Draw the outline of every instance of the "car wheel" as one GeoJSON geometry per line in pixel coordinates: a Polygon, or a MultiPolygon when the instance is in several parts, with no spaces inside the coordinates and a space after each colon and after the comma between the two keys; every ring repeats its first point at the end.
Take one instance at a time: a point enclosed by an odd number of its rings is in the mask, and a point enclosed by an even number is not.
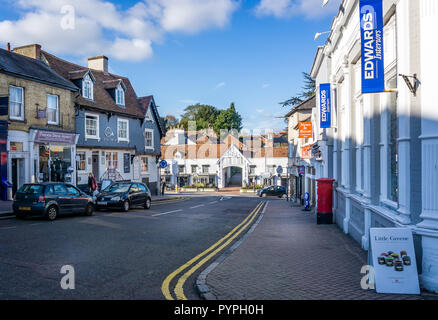
{"type": "Polygon", "coordinates": [[[92,216],[94,211],[94,207],[93,204],[89,203],[87,206],[85,213],[86,216],[92,216]]]}
{"type": "Polygon", "coordinates": [[[123,210],[124,212],[128,212],[130,208],[130,205],[128,200],[126,200],[123,204],[123,210]]]}
{"type": "Polygon", "coordinates": [[[148,210],[151,208],[151,200],[152,199],[148,198],[147,199],[144,206],[145,209],[148,210]]]}
{"type": "Polygon", "coordinates": [[[57,218],[58,214],[58,209],[54,206],[52,206],[48,208],[46,216],[48,220],[53,221],[57,218]]]}

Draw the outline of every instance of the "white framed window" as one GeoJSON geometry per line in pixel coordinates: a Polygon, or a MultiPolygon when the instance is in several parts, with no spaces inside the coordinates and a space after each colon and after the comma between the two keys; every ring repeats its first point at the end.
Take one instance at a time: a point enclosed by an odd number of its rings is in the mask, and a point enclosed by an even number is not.
{"type": "Polygon", "coordinates": [[[92,79],[90,77],[88,73],[84,78],[82,82],[82,96],[87,99],[92,100],[94,99],[94,95],[93,90],[94,90],[93,83],[92,79]]]}
{"type": "Polygon", "coordinates": [[[118,140],[119,141],[125,141],[129,142],[129,120],[123,119],[118,119],[117,122],[118,140]]]}
{"type": "Polygon", "coordinates": [[[141,171],[144,172],[148,172],[148,158],[146,157],[141,157],[141,171]]]}
{"type": "Polygon", "coordinates": [[[55,124],[55,125],[59,124],[59,100],[58,96],[49,94],[47,96],[47,114],[48,124],[55,124]]]}
{"type": "Polygon", "coordinates": [[[117,169],[118,167],[118,152],[107,152],[105,153],[106,159],[106,165],[108,169],[117,169]]]}
{"type": "Polygon", "coordinates": [[[145,134],[144,132],[145,138],[145,148],[148,149],[152,149],[154,148],[153,137],[153,130],[145,129],[145,134]]]}
{"type": "Polygon", "coordinates": [[[20,87],[10,86],[9,89],[9,101],[10,115],[10,119],[17,120],[24,120],[24,89],[20,87]]]}
{"type": "Polygon", "coordinates": [[[89,114],[85,114],[85,135],[86,139],[99,139],[99,116],[97,115],[89,114]]]}
{"type": "Polygon", "coordinates": [[[121,84],[119,84],[116,89],[116,93],[115,98],[116,96],[116,102],[118,105],[125,106],[125,92],[121,84]]]}
{"type": "Polygon", "coordinates": [[[78,157],[77,166],[77,170],[80,171],[85,171],[86,169],[86,153],[84,152],[77,152],[77,159],[78,157]]]}

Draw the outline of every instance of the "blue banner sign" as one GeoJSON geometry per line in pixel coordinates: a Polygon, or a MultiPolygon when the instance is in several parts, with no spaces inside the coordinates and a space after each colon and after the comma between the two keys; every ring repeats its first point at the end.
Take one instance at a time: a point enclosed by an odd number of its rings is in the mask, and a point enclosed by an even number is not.
{"type": "Polygon", "coordinates": [[[320,84],[320,128],[331,128],[331,89],[330,84],[320,84]]]}
{"type": "Polygon", "coordinates": [[[383,92],[385,89],[384,74],[384,61],[383,38],[383,9],[382,0],[360,0],[361,41],[362,59],[362,93],[372,93],[383,92]]]}

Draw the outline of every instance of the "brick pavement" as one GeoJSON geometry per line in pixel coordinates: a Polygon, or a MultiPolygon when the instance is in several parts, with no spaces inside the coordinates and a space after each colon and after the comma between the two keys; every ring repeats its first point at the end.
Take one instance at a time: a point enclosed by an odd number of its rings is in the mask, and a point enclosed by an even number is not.
{"type": "Polygon", "coordinates": [[[298,207],[290,207],[286,201],[271,200],[263,218],[253,233],[223,262],[208,275],[207,284],[215,296],[221,300],[330,300],[335,299],[346,300],[395,299],[423,299],[419,296],[378,294],[373,290],[362,290],[360,284],[361,276],[360,271],[363,265],[367,264],[367,253],[350,237],[346,235],[335,225],[317,225],[315,216],[310,213],[305,213],[298,207]]]}

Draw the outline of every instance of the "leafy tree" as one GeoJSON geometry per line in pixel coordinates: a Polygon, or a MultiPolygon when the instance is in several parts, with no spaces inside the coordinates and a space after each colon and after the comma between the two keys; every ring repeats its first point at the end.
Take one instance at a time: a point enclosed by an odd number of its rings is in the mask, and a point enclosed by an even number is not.
{"type": "Polygon", "coordinates": [[[311,97],[315,94],[316,88],[316,84],[314,79],[308,73],[304,72],[303,71],[304,83],[304,84],[302,88],[302,92],[295,96],[285,101],[279,103],[284,107],[293,107],[297,105],[311,97]]]}
{"type": "Polygon", "coordinates": [[[171,127],[177,127],[179,124],[179,122],[177,118],[171,115],[167,115],[167,116],[161,118],[162,120],[162,122],[167,132],[171,127]]]}
{"type": "Polygon", "coordinates": [[[182,115],[180,123],[184,128],[186,130],[188,130],[188,121],[196,121],[197,130],[207,129],[213,127],[216,120],[219,114],[219,110],[213,106],[207,105],[195,104],[197,105],[191,105],[184,109],[185,113],[182,115]]]}
{"type": "Polygon", "coordinates": [[[242,118],[235,108],[235,104],[233,103],[232,102],[229,108],[225,110],[221,110],[214,124],[214,129],[217,135],[219,136],[220,132],[221,129],[232,130],[230,129],[235,129],[240,132],[242,128],[242,118]]]}

